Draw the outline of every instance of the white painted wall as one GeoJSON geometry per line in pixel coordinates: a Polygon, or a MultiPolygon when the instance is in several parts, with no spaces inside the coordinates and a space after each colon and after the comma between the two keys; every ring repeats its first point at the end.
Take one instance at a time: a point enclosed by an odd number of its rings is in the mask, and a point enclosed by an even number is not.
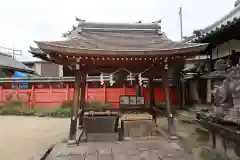
{"type": "MultiPolygon", "coordinates": [[[[231,40],[229,41],[219,45],[215,48],[212,51],[212,58],[215,59],[227,56],[231,53],[232,50],[235,50],[236,52],[240,52],[240,40],[231,40]]],[[[211,85],[212,81],[210,80],[209,80],[207,82],[207,102],[210,103],[211,101],[211,85]]]]}
{"type": "Polygon", "coordinates": [[[215,59],[227,56],[231,53],[232,50],[234,50],[238,52],[240,52],[240,40],[231,40],[229,41],[219,45],[215,48],[212,51],[212,58],[215,59]],[[217,53],[218,51],[218,55],[217,53]]]}
{"type": "Polygon", "coordinates": [[[59,65],[59,77],[63,77],[63,65],[59,65]]]}
{"type": "Polygon", "coordinates": [[[41,63],[34,63],[34,69],[37,74],[41,75],[41,63]]]}
{"type": "Polygon", "coordinates": [[[190,80],[189,86],[190,88],[190,93],[191,97],[195,102],[199,101],[199,98],[197,89],[198,85],[197,87],[197,82],[194,80],[190,80]]]}

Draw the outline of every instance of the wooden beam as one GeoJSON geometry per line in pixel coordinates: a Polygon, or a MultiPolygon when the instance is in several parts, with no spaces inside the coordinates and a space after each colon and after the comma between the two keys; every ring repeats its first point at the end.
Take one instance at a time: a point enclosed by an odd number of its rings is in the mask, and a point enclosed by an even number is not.
{"type": "Polygon", "coordinates": [[[69,143],[74,143],[74,140],[76,144],[76,139],[77,123],[77,118],[79,102],[80,88],[80,78],[81,74],[80,70],[76,70],[75,73],[75,80],[74,89],[73,106],[71,108],[71,121],[70,128],[69,139],[69,143]]]}

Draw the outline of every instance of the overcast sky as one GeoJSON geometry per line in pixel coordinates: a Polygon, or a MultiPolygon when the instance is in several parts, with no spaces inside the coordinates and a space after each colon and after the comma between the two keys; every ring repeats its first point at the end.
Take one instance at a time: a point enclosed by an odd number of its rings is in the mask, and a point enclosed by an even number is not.
{"type": "Polygon", "coordinates": [[[76,24],[75,17],[78,17],[87,21],[102,22],[136,22],[140,20],[143,22],[150,22],[162,19],[162,30],[166,33],[168,37],[174,40],[180,40],[180,34],[179,7],[182,6],[183,10],[183,30],[184,36],[188,36],[192,34],[193,30],[202,28],[212,23],[220,18],[233,9],[235,0],[1,0],[0,11],[0,36],[0,46],[13,47],[23,50],[24,57],[29,57],[27,52],[30,44],[34,46],[33,40],[56,40],[60,38],[62,33],[71,29],[72,25],[76,24]]]}

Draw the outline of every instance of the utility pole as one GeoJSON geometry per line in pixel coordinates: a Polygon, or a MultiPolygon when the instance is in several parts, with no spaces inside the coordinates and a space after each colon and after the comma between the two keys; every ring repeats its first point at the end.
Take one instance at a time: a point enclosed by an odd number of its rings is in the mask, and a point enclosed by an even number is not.
{"type": "Polygon", "coordinates": [[[8,54],[12,56],[12,58],[15,58],[15,56],[19,55],[17,56],[22,56],[22,50],[16,49],[15,50],[15,46],[14,44],[12,48],[10,48],[2,46],[0,46],[0,51],[3,53],[8,54]]]}
{"type": "Polygon", "coordinates": [[[182,7],[180,7],[179,11],[180,25],[180,34],[181,38],[180,36],[181,40],[183,40],[183,30],[182,17],[182,7]]]}

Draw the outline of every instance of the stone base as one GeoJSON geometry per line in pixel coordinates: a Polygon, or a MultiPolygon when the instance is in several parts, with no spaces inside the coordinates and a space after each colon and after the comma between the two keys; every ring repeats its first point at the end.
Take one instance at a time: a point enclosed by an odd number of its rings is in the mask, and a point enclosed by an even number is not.
{"type": "Polygon", "coordinates": [[[94,142],[107,142],[118,141],[119,139],[119,133],[88,133],[87,136],[87,141],[94,142]]]}
{"type": "Polygon", "coordinates": [[[76,145],[77,143],[77,141],[75,140],[68,140],[68,145],[76,145]]]}
{"type": "Polygon", "coordinates": [[[153,120],[135,120],[131,121],[124,121],[124,137],[144,137],[151,136],[155,134],[156,134],[155,125],[152,121],[153,120]]]}
{"type": "Polygon", "coordinates": [[[178,140],[178,137],[176,136],[169,136],[169,138],[168,136],[169,140],[178,140]]]}

